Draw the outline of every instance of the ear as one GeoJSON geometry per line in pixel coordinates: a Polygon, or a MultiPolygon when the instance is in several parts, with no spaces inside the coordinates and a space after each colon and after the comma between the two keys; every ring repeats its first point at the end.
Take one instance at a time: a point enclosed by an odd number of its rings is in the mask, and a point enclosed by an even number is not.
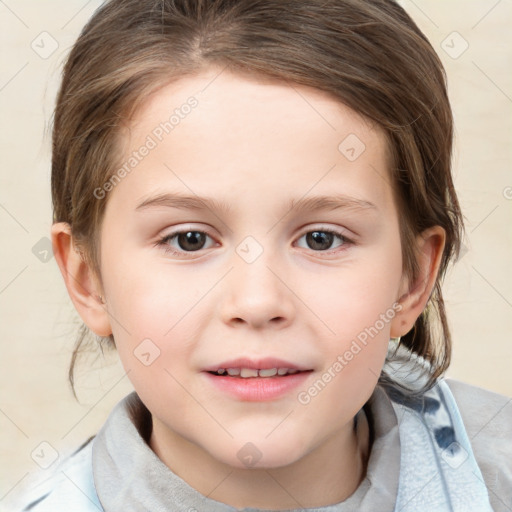
{"type": "Polygon", "coordinates": [[[442,258],[446,237],[445,230],[439,226],[435,226],[426,230],[416,238],[417,247],[418,275],[415,281],[410,284],[406,279],[402,286],[400,296],[398,302],[401,306],[400,310],[392,320],[390,336],[393,338],[401,337],[408,333],[413,327],[417,319],[423,311],[430,297],[435,284],[442,258]]]}
{"type": "Polygon", "coordinates": [[[54,256],[63,276],[68,293],[75,307],[85,324],[98,336],[109,336],[112,332],[106,306],[101,297],[102,291],[94,272],[75,245],[69,224],[61,222],[52,225],[51,233],[54,256]]]}

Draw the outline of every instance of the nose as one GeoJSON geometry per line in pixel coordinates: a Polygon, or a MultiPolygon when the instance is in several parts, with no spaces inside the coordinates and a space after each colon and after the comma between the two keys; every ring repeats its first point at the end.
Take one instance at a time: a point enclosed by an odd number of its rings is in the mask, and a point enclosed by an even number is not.
{"type": "Polygon", "coordinates": [[[268,328],[281,329],[291,324],[295,316],[295,308],[292,291],[286,285],[286,276],[269,266],[269,261],[262,256],[256,262],[248,263],[241,260],[235,263],[233,270],[227,275],[221,294],[220,314],[223,322],[232,327],[244,325],[256,329],[263,329],[268,328]]]}

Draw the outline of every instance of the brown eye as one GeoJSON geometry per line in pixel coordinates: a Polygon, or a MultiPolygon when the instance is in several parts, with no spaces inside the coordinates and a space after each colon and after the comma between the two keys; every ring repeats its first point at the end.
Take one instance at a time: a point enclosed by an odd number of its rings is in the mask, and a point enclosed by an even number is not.
{"type": "Polygon", "coordinates": [[[194,251],[202,249],[205,243],[206,239],[206,235],[198,231],[189,231],[175,235],[179,248],[185,251],[194,251]]]}
{"type": "Polygon", "coordinates": [[[335,231],[323,229],[318,229],[306,233],[299,238],[299,241],[304,240],[304,242],[297,244],[301,247],[310,249],[316,252],[324,252],[333,249],[342,248],[352,242],[342,234],[335,231]]]}
{"type": "Polygon", "coordinates": [[[205,232],[194,230],[182,230],[167,235],[158,241],[157,245],[163,247],[166,253],[176,256],[181,256],[198,251],[209,248],[215,245],[213,239],[205,232]],[[208,243],[208,239],[210,239],[209,246],[208,243]]]}
{"type": "Polygon", "coordinates": [[[314,231],[306,234],[306,241],[308,245],[311,249],[318,250],[326,250],[330,248],[334,239],[334,235],[331,233],[319,231],[314,231]]]}

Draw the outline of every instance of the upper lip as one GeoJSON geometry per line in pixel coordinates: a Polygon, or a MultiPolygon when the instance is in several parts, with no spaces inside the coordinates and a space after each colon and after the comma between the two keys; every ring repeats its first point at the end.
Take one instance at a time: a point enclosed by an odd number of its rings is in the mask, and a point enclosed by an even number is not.
{"type": "Polygon", "coordinates": [[[256,369],[260,370],[264,369],[283,368],[292,369],[300,371],[312,370],[310,368],[292,363],[292,362],[276,358],[251,359],[249,358],[243,357],[222,362],[205,368],[204,371],[209,372],[216,372],[220,369],[235,368],[239,368],[256,369]]]}

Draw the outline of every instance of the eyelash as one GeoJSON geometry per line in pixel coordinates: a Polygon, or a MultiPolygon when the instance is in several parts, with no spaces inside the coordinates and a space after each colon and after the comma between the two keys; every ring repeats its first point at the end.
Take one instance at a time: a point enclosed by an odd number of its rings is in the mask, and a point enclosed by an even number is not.
{"type": "MultiPolygon", "coordinates": [[[[214,239],[207,232],[193,229],[185,229],[168,234],[157,241],[155,245],[159,247],[164,247],[165,254],[179,257],[183,257],[183,255],[190,254],[199,253],[204,249],[200,249],[196,251],[190,251],[176,250],[170,247],[169,243],[181,234],[189,233],[190,232],[202,234],[212,239],[214,239]]],[[[312,252],[326,254],[331,254],[335,252],[340,252],[346,250],[348,246],[356,244],[340,231],[335,230],[331,228],[326,228],[320,227],[303,232],[299,237],[298,240],[311,233],[318,232],[332,235],[341,239],[342,243],[338,248],[332,249],[315,251],[311,249],[312,252]]]]}

